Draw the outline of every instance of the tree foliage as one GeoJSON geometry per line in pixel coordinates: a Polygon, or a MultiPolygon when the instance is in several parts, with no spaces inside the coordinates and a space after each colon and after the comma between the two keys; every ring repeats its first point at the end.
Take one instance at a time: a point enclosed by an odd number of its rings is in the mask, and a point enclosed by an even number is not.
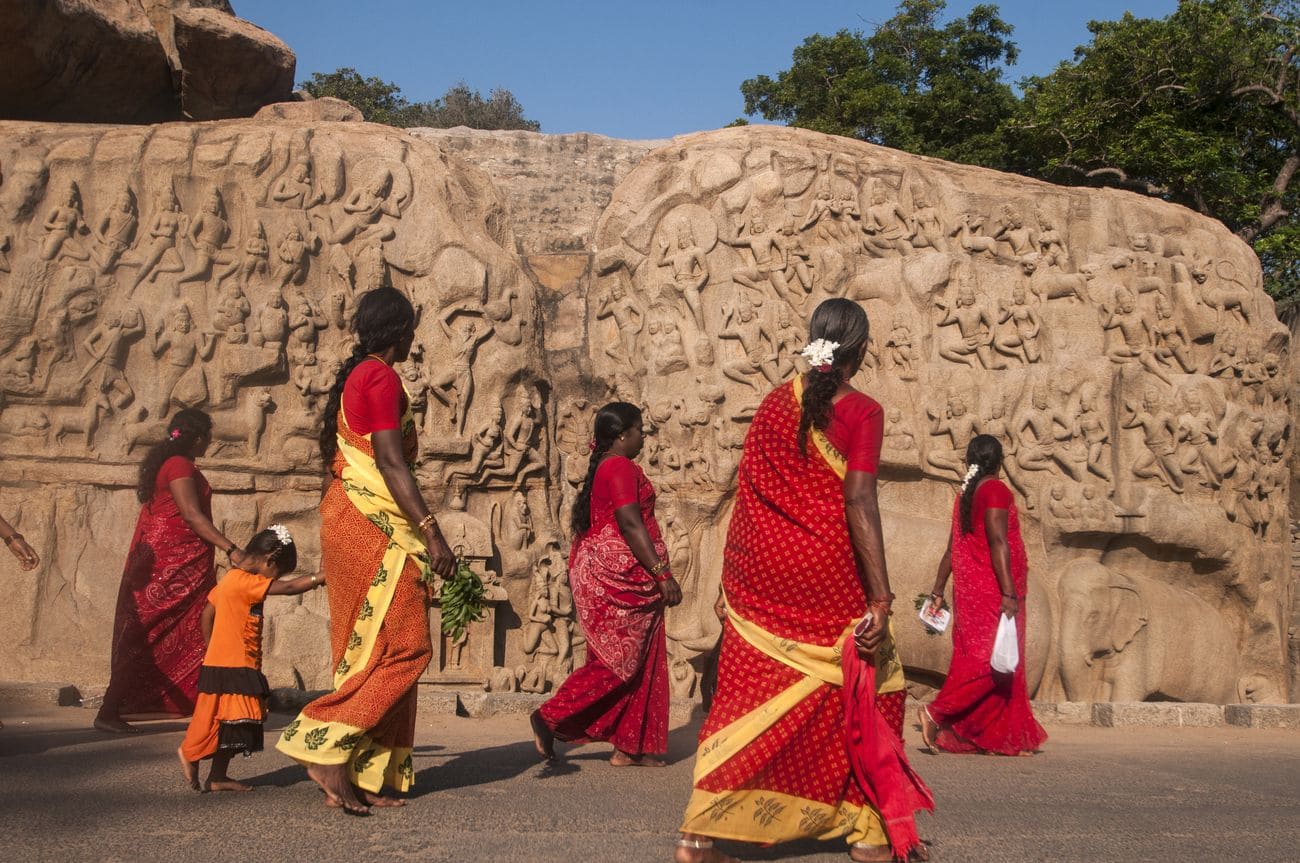
{"type": "Polygon", "coordinates": [[[940,24],[943,0],[904,0],[895,16],[868,35],[843,31],[832,37],[812,35],[794,52],[793,65],[774,79],[761,75],[740,85],[748,113],[805,127],[855,137],[917,153],[1023,173],[1061,183],[1119,186],[1180,203],[1218,219],[1254,246],[1265,268],[1267,290],[1282,301],[1300,300],[1300,181],[1300,22],[1296,0],[1182,0],[1172,14],[1162,19],[1124,18],[1089,23],[1091,40],[1048,75],[1022,80],[1022,98],[1001,80],[1002,67],[1017,58],[1010,28],[994,6],[976,6],[967,17],[940,24]]]}
{"type": "Polygon", "coordinates": [[[493,89],[486,98],[462,81],[451,87],[440,97],[430,102],[411,102],[402,96],[399,86],[376,77],[363,77],[355,68],[343,67],[329,73],[313,73],[311,78],[298,85],[314,97],[330,96],[346,100],[356,107],[368,121],[400,127],[425,127],[446,128],[464,126],[479,129],[512,129],[540,131],[540,123],[525,118],[523,106],[508,89],[493,89]]]}

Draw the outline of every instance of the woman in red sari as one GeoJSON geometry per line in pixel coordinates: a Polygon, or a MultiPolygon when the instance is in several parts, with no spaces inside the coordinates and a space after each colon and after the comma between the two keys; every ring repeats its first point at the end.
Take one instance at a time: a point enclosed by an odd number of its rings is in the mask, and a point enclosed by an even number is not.
{"type": "Polygon", "coordinates": [[[681,591],[670,570],[666,547],[655,517],[655,490],[633,459],[641,452],[644,438],[641,409],[622,401],[605,405],[596,415],[592,455],[586,481],[574,505],[572,520],[575,542],[569,558],[569,579],[577,613],[587,640],[588,658],[531,717],[535,743],[542,758],[554,758],[553,739],[571,742],[608,741],[615,747],[610,764],[661,766],[666,752],[669,693],[664,608],[681,602],[681,591]]]}
{"type": "Polygon", "coordinates": [[[700,735],[691,800],[687,807],[675,856],[677,863],[720,863],[731,860],[713,847],[714,837],[767,844],[803,838],[847,840],[854,862],[929,857],[915,830],[914,810],[933,807],[928,791],[907,765],[901,738],[904,679],[889,625],[892,597],[885,559],[876,489],[876,475],[883,434],[883,411],[878,402],[849,385],[868,348],[869,323],[863,308],[845,298],[821,302],[810,319],[809,372],[771,392],[758,408],[747,436],[739,468],[735,503],[724,552],[720,613],[725,616],[716,694],[700,735]]]}
{"type": "Polygon", "coordinates": [[[976,435],[968,446],[966,457],[968,468],[959,498],[954,505],[950,545],[941,560],[931,598],[936,606],[942,606],[945,586],[951,573],[954,584],[953,658],[947,677],[933,704],[917,708],[924,740],[931,750],[958,753],[1033,754],[1048,737],[1033,715],[1027,692],[1025,670],[1027,558],[1021,536],[1017,511],[1011,491],[997,476],[1004,460],[1000,442],[990,435],[976,435]],[[1002,615],[1016,619],[1020,663],[1012,675],[994,673],[990,663],[997,628],[1002,615]]]}
{"type": "Polygon", "coordinates": [[[221,548],[237,566],[244,555],[211,521],[211,487],[194,463],[211,446],[211,417],[196,408],[179,411],[168,425],[165,440],[150,449],[141,464],[137,494],[142,506],[122,578],[114,622],[110,682],[93,725],[99,730],[123,734],[138,731],[121,717],[134,714],[186,716],[193,712],[205,645],[199,622],[209,592],[215,585],[214,548],[221,548]]]}

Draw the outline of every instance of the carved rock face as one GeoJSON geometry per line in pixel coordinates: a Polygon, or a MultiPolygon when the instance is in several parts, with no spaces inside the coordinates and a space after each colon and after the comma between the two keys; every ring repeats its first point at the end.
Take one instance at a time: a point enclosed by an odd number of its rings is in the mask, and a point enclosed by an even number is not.
{"type": "MultiPolygon", "coordinates": [[[[798,130],[755,127],[689,135],[661,147],[582,136],[423,130],[410,134],[362,124],[311,125],[286,119],[138,128],[0,125],[0,166],[25,166],[4,176],[0,230],[0,455],[23,482],[58,484],[56,495],[0,494],[0,510],[15,515],[49,563],[40,577],[74,584],[74,592],[34,589],[0,612],[0,625],[24,638],[0,643],[0,660],[37,678],[102,679],[118,573],[136,510],[131,485],[141,449],[156,439],[159,418],[183,404],[212,411],[222,444],[203,465],[218,492],[217,517],[236,538],[273,519],[314,534],[319,412],[351,344],[346,328],[359,292],[386,283],[407,291],[421,312],[411,361],[401,368],[423,442],[416,474],[434,508],[452,512],[513,613],[497,615],[502,636],[471,628],[467,644],[444,645],[429,680],[542,690],[583,660],[563,573],[570,507],[587,472],[593,412],[616,397],[643,405],[649,437],[640,460],[654,483],[686,600],[668,616],[675,686],[687,692],[719,630],[713,612],[737,462],[750,418],[763,395],[801,370],[808,316],[822,298],[848,295],[869,311],[874,339],[856,383],[887,409],[881,493],[893,590],[903,601],[928,588],[946,536],[967,442],[981,431],[1002,439],[1031,561],[1029,667],[1039,698],[1063,698],[1062,669],[1082,641],[1077,625],[1064,645],[1063,573],[1087,565],[1146,586],[1149,637],[1165,652],[1189,651],[1196,627],[1154,625],[1162,617],[1207,608],[1253,699],[1284,698],[1290,389],[1289,337],[1260,288],[1258,262],[1222,226],[1180,208],[1125,193],[1061,188],[798,130]],[[127,194],[138,204],[133,234],[105,221],[127,194]],[[175,325],[183,303],[191,325],[175,325]]],[[[307,599],[288,624],[297,638],[313,618],[320,624],[319,668],[299,641],[271,640],[266,667],[274,682],[295,671],[310,687],[329,680],[323,602],[307,599]]],[[[944,672],[948,647],[924,638],[913,614],[895,618],[903,659],[922,680],[944,672]]],[[[1184,687],[1182,666],[1154,664],[1147,695],[1184,687]]]]}

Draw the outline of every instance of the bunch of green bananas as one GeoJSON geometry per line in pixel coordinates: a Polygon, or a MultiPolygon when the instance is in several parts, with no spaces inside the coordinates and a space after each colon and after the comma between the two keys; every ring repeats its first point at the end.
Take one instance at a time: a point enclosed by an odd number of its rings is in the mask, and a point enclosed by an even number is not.
{"type": "Polygon", "coordinates": [[[484,600],[485,591],[483,583],[464,558],[458,558],[454,576],[443,581],[440,598],[442,632],[455,641],[460,638],[468,624],[482,619],[484,614],[484,600]]]}

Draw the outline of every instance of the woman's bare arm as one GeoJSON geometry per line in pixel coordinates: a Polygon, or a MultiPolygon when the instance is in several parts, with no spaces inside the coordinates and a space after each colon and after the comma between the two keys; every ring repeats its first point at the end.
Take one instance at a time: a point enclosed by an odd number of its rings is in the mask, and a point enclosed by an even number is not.
{"type": "Polygon", "coordinates": [[[196,535],[220,550],[228,552],[232,563],[239,566],[244,556],[235,543],[225,536],[202,510],[197,484],[192,477],[181,477],[168,482],[169,490],[183,519],[196,535]]]}
{"type": "Polygon", "coordinates": [[[937,598],[939,606],[943,604],[944,591],[951,574],[951,556],[952,540],[950,535],[948,545],[938,565],[935,582],[930,597],[937,598]]]}
{"type": "Polygon", "coordinates": [[[324,584],[324,577],[317,575],[303,575],[289,579],[277,579],[273,580],[267,591],[267,595],[296,595],[304,593],[319,585],[324,584]]]}
{"type": "MultiPolygon", "coordinates": [[[[396,429],[386,429],[373,432],[371,436],[377,466],[395,502],[413,525],[418,525],[430,515],[430,511],[421,494],[413,474],[405,460],[401,432],[396,429]]],[[[454,573],[455,559],[434,519],[423,532],[423,537],[429,552],[431,567],[435,573],[448,578],[454,573]]]]}
{"type": "MultiPolygon", "coordinates": [[[[615,515],[620,532],[640,564],[650,572],[659,560],[652,539],[642,519],[639,505],[635,502],[616,508],[615,515]]],[[[672,606],[681,602],[681,589],[671,575],[658,583],[666,605],[672,606]]]]}
{"type": "Polygon", "coordinates": [[[1008,511],[1004,509],[986,509],[984,514],[985,532],[989,547],[991,561],[1002,594],[1001,611],[1009,617],[1015,617],[1019,608],[1019,602],[1011,572],[1008,536],[1008,511]]]}
{"type": "MultiPolygon", "coordinates": [[[[869,471],[848,471],[844,479],[845,513],[860,579],[868,600],[888,600],[891,596],[890,584],[885,557],[877,491],[877,476],[869,471]]],[[[874,614],[871,625],[859,641],[859,646],[868,651],[874,650],[885,635],[886,615],[874,614]]]]}

